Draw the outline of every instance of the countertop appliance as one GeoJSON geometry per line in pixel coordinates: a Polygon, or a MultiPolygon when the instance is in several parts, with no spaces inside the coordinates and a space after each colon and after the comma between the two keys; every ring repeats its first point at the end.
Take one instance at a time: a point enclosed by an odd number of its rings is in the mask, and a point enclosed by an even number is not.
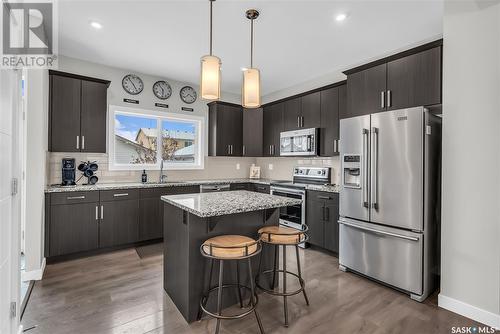
{"type": "Polygon", "coordinates": [[[210,192],[229,191],[230,189],[230,184],[224,183],[226,184],[202,184],[200,187],[200,192],[203,193],[210,192]]]}
{"type": "Polygon", "coordinates": [[[437,243],[439,231],[441,119],[422,107],[415,107],[344,119],[340,120],[341,166],[340,219],[339,224],[340,237],[339,258],[340,269],[357,272],[410,294],[411,298],[422,302],[436,287],[439,262],[437,243]]]}
{"type": "Polygon", "coordinates": [[[293,181],[276,181],[271,183],[271,194],[274,195],[301,199],[302,203],[299,205],[280,208],[279,219],[279,223],[286,226],[298,229],[302,229],[306,224],[306,186],[310,184],[330,184],[331,176],[331,169],[327,167],[295,167],[293,173],[293,181]]]}
{"type": "Polygon", "coordinates": [[[280,156],[314,156],[318,155],[318,128],[310,128],[308,129],[304,129],[292,131],[280,132],[280,156]]]}
{"type": "Polygon", "coordinates": [[[74,158],[63,158],[62,161],[62,181],[61,185],[64,186],[72,186],[76,185],[75,178],[76,170],[75,166],[76,166],[74,158]]]}

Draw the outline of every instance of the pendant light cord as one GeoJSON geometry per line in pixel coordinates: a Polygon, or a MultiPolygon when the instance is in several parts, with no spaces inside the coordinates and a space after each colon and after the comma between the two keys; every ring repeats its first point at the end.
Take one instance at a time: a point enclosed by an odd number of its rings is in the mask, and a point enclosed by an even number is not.
{"type": "Polygon", "coordinates": [[[253,68],[253,52],[254,36],[253,32],[254,26],[254,19],[251,19],[251,40],[250,57],[250,68],[253,68]]]}
{"type": "Polygon", "coordinates": [[[210,43],[210,56],[212,56],[212,50],[213,52],[212,43],[212,25],[213,7],[213,1],[216,1],[214,0],[209,0],[210,2],[210,33],[209,37],[210,43]]]}

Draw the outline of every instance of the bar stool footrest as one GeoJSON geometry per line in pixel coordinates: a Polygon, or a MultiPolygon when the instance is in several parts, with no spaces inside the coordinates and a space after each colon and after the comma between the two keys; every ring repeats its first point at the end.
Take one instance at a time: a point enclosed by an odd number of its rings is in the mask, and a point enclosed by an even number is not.
{"type": "Polygon", "coordinates": [[[281,269],[275,270],[271,269],[262,272],[257,275],[255,279],[256,286],[263,291],[269,294],[277,296],[292,296],[300,293],[304,291],[305,281],[301,278],[300,278],[298,274],[289,271],[285,271],[281,269]],[[294,291],[290,292],[282,291],[284,292],[278,291],[276,291],[262,287],[259,282],[259,279],[261,275],[265,275],[272,274],[274,273],[278,274],[279,273],[285,273],[288,275],[294,276],[298,280],[301,287],[298,289],[294,291]]]}
{"type": "MultiPolygon", "coordinates": [[[[258,303],[258,297],[256,293],[254,296],[254,301],[253,305],[245,311],[241,313],[233,315],[222,315],[224,314],[219,315],[207,310],[203,304],[208,302],[208,299],[210,294],[219,290],[219,286],[215,286],[208,291],[208,295],[204,295],[200,303],[200,307],[204,313],[208,315],[217,319],[230,320],[239,319],[247,316],[254,311],[258,303]]],[[[233,284],[224,284],[221,289],[230,288],[237,288],[244,289],[251,292],[251,288],[247,286],[243,285],[233,284]]],[[[251,303],[248,304],[251,305],[251,303]]]]}

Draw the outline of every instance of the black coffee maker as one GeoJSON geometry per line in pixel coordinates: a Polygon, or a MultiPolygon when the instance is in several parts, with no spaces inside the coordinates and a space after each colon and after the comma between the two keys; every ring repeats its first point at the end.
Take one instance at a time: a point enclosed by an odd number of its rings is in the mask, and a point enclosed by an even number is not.
{"type": "Polygon", "coordinates": [[[73,158],[63,158],[62,161],[62,186],[69,186],[76,185],[75,178],[75,170],[76,172],[75,163],[75,159],[73,158]]]}

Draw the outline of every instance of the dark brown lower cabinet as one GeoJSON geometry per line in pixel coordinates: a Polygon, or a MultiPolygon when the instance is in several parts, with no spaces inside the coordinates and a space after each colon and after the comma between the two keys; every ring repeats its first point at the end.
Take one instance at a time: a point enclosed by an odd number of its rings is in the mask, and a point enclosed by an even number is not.
{"type": "Polygon", "coordinates": [[[99,221],[96,214],[96,209],[98,209],[98,202],[91,202],[89,203],[59,204],[50,206],[50,222],[48,231],[49,235],[48,239],[49,243],[48,251],[50,256],[55,256],[80,252],[96,249],[98,245],[99,221]]]}
{"type": "Polygon", "coordinates": [[[338,214],[339,216],[339,194],[335,193],[322,192],[318,191],[307,191],[306,210],[306,223],[309,228],[309,243],[316,246],[326,249],[333,252],[338,253],[339,243],[338,214]]]}
{"type": "Polygon", "coordinates": [[[259,184],[255,183],[256,184],[251,184],[251,190],[257,192],[261,193],[270,194],[270,185],[263,184],[259,184]]]}
{"type": "Polygon", "coordinates": [[[139,201],[137,199],[122,199],[106,202],[101,202],[101,217],[99,231],[99,247],[102,248],[122,245],[138,241],[139,229],[139,201]]]}

